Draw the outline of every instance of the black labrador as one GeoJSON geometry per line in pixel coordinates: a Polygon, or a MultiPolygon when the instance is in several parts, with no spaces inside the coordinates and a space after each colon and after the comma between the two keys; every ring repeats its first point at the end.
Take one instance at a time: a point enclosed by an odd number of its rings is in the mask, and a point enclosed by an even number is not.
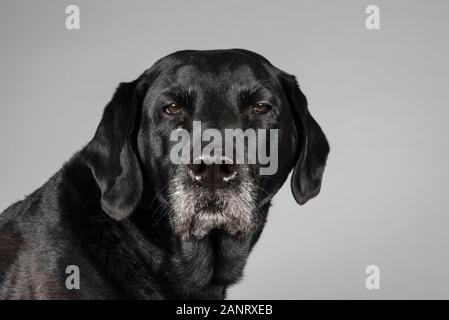
{"type": "Polygon", "coordinates": [[[161,59],[134,81],[120,84],[108,105],[93,139],[40,188],[23,200],[12,205],[0,215],[0,299],[225,299],[227,287],[240,280],[247,257],[263,230],[272,198],[283,184],[292,169],[291,188],[295,200],[301,205],[318,194],[329,149],[326,137],[308,110],[306,98],[299,88],[295,77],[276,68],[261,55],[242,49],[199,51],[188,50],[173,53],[161,59]],[[168,155],[174,143],[170,138],[171,132],[180,128],[191,131],[193,120],[201,121],[203,128],[278,129],[278,169],[274,175],[261,175],[256,164],[174,164],[168,155]],[[67,278],[79,275],[79,287],[67,285],[67,278]]]}

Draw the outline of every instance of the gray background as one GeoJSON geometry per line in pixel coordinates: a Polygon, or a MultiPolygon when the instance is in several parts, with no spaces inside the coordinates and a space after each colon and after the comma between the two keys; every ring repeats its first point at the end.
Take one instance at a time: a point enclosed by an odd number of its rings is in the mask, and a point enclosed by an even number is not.
{"type": "Polygon", "coordinates": [[[242,47],[261,53],[279,67],[297,76],[309,100],[312,113],[322,126],[332,146],[321,194],[303,207],[296,206],[287,183],[275,198],[268,225],[249,259],[244,280],[230,290],[229,298],[337,298],[449,298],[448,219],[448,109],[449,5],[448,1],[235,1],[39,1],[2,0],[0,14],[0,151],[0,206],[1,210],[38,187],[92,137],[102,113],[118,82],[132,80],[157,59],[175,50],[242,47]],[[65,29],[65,6],[76,3],[81,8],[81,30],[69,31],[65,29]],[[371,264],[379,265],[381,272],[381,290],[369,292],[365,287],[365,267],[371,264]],[[365,6],[375,4],[381,8],[381,31],[370,31],[365,28],[365,6]]]}

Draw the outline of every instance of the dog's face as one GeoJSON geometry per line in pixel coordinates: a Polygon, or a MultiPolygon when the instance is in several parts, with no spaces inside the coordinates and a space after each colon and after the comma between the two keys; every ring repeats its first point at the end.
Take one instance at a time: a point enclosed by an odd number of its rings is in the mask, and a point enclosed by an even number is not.
{"type": "Polygon", "coordinates": [[[329,149],[325,136],[308,111],[306,99],[298,87],[295,78],[271,65],[266,59],[250,51],[235,50],[187,51],[177,52],[160,60],[133,82],[121,85],[106,109],[96,135],[87,148],[86,159],[102,192],[102,208],[115,219],[123,219],[131,213],[142,199],[145,190],[150,190],[165,207],[173,230],[184,239],[201,239],[215,229],[221,229],[233,236],[245,237],[257,226],[260,209],[269,202],[285,181],[293,168],[292,191],[298,203],[303,204],[319,192],[323,170],[329,149]],[[275,163],[270,173],[264,175],[259,157],[252,158],[251,139],[255,139],[253,146],[262,147],[275,163]],[[228,136],[227,131],[256,133],[245,137],[242,145],[228,136]],[[172,137],[181,132],[190,138],[181,144],[172,137]],[[181,145],[182,161],[175,161],[174,156],[181,145]],[[211,129],[225,141],[204,134],[211,129]],[[238,161],[238,153],[243,154],[244,161],[238,161]]]}

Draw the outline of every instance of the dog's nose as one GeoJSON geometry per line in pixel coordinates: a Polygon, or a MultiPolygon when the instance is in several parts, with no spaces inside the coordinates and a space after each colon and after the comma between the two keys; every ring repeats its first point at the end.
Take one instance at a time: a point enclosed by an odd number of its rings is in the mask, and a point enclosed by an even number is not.
{"type": "Polygon", "coordinates": [[[206,187],[211,191],[213,191],[217,188],[225,187],[233,180],[237,177],[239,166],[238,164],[230,164],[226,163],[218,164],[215,163],[207,164],[202,160],[200,164],[193,164],[189,165],[189,173],[194,180],[206,187]]]}

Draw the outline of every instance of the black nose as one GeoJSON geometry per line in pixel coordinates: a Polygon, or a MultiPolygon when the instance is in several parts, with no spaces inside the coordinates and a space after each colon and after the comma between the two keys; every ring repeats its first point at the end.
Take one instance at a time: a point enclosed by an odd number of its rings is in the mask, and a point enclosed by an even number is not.
{"type": "Polygon", "coordinates": [[[207,164],[202,160],[200,164],[193,164],[189,165],[189,173],[194,180],[210,190],[208,191],[214,192],[216,188],[221,188],[225,187],[234,180],[237,176],[239,168],[239,164],[227,164],[229,163],[215,164],[216,163],[207,164]]]}

